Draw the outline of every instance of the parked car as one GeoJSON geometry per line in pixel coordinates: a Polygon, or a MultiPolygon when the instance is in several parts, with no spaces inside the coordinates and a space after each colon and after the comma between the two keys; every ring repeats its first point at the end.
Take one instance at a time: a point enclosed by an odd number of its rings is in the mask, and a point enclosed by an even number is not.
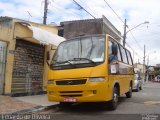
{"type": "Polygon", "coordinates": [[[138,92],[139,90],[143,90],[142,89],[143,80],[139,73],[135,73],[135,77],[133,90],[137,91],[138,92]]]}
{"type": "Polygon", "coordinates": [[[160,82],[160,75],[157,75],[154,80],[156,82],[160,82]]]}

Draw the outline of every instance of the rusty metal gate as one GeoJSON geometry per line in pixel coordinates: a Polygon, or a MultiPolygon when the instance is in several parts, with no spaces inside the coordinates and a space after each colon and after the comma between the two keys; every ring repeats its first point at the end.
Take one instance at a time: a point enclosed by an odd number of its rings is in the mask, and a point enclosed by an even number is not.
{"type": "Polygon", "coordinates": [[[35,94],[38,92],[42,91],[43,82],[44,58],[44,46],[26,41],[19,39],[16,40],[16,45],[14,61],[13,69],[12,90],[11,89],[12,94],[19,93],[35,94]]]}
{"type": "Polygon", "coordinates": [[[5,42],[0,41],[0,94],[3,94],[4,90],[5,75],[5,69],[6,59],[6,55],[7,43],[5,42]]]}

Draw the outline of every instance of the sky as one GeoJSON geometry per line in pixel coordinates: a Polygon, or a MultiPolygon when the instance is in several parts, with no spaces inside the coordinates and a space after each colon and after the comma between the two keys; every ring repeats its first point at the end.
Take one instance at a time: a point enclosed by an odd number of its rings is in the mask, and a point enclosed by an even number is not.
{"type": "MultiPolygon", "coordinates": [[[[122,36],[124,32],[124,19],[128,20],[127,21],[127,26],[128,26],[127,30],[134,28],[134,29],[127,33],[126,45],[131,52],[134,60],[134,63],[138,62],[143,63],[144,49],[144,44],[146,48],[146,64],[155,65],[160,63],[160,58],[159,54],[160,50],[160,35],[158,34],[160,31],[160,0],[105,0],[112,8],[116,13],[115,14],[105,2],[104,0],[75,0],[94,16],[97,18],[101,18],[104,14],[110,22],[120,31],[122,36]],[[150,22],[147,24],[141,24],[146,21],[150,22]],[[141,25],[135,28],[139,23],[141,25]]],[[[43,21],[43,16],[44,0],[0,0],[0,16],[7,16],[27,20],[35,22],[42,23],[43,21]]],[[[73,0],[49,0],[47,24],[54,23],[58,25],[62,21],[76,20],[85,19],[91,19],[92,17],[81,8],[74,3],[73,0]]]]}

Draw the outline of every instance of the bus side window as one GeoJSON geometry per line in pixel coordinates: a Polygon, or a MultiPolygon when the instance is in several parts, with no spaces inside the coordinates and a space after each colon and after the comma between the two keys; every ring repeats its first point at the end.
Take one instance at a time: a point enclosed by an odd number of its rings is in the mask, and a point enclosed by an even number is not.
{"type": "Polygon", "coordinates": [[[117,53],[118,61],[122,61],[120,50],[119,46],[116,42],[115,44],[117,45],[117,53]]]}
{"type": "Polygon", "coordinates": [[[110,41],[109,40],[108,51],[108,55],[112,54],[112,47],[113,43],[110,41]]]}
{"type": "Polygon", "coordinates": [[[118,50],[117,52],[118,48],[118,47],[116,43],[109,41],[109,45],[108,48],[109,46],[108,51],[109,49],[108,56],[108,60],[110,64],[112,61],[117,61],[118,59],[117,54],[118,50]]]}
{"type": "Polygon", "coordinates": [[[132,65],[132,61],[131,56],[129,52],[130,51],[126,51],[127,53],[129,64],[132,65]]]}
{"type": "Polygon", "coordinates": [[[126,53],[125,49],[121,46],[120,47],[123,60],[123,62],[128,64],[127,56],[126,53]]]}

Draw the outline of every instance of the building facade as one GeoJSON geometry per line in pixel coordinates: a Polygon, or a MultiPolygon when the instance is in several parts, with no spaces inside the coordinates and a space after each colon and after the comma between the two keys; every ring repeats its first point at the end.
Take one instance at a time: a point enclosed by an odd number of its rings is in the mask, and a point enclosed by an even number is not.
{"type": "Polygon", "coordinates": [[[146,81],[146,66],[142,64],[138,63],[135,63],[134,66],[136,68],[138,68],[142,76],[143,80],[143,82],[146,81]]]}
{"type": "Polygon", "coordinates": [[[60,23],[61,26],[59,26],[59,35],[65,37],[63,38],[69,39],[79,36],[83,36],[97,34],[108,34],[115,38],[118,42],[121,42],[121,35],[120,31],[118,31],[114,25],[104,16],[101,17],[103,18],[95,19],[78,20],[72,21],[65,21],[60,23]]]}
{"type": "MultiPolygon", "coordinates": [[[[52,51],[51,47],[53,50],[52,54],[54,54],[54,49],[55,51],[56,46],[52,44],[44,44],[43,41],[38,40],[35,36],[36,36],[35,32],[30,28],[32,26],[41,32],[44,31],[50,35],[55,35],[58,33],[58,29],[54,26],[45,25],[26,21],[12,18],[8,17],[0,17],[0,94],[8,94],[12,95],[27,94],[38,94],[42,92],[46,91],[47,79],[48,66],[46,60],[46,55],[47,51],[52,51]]],[[[37,37],[42,36],[42,39],[45,39],[44,35],[41,34],[41,35],[37,35],[37,37]]]]}
{"type": "Polygon", "coordinates": [[[147,69],[147,80],[150,81],[154,80],[156,75],[155,72],[156,74],[154,66],[149,66],[147,69]]]}

